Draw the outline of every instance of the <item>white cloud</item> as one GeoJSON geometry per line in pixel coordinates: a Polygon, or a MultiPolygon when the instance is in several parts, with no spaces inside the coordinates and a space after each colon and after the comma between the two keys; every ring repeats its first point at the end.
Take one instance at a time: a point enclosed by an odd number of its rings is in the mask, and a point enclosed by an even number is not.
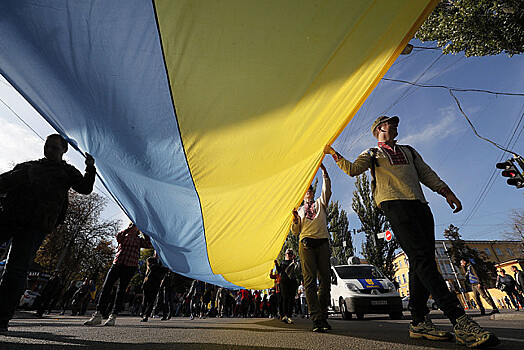
{"type": "Polygon", "coordinates": [[[16,124],[9,122],[4,119],[0,119],[0,172],[4,172],[10,170],[14,165],[27,160],[38,159],[43,157],[43,141],[28,129],[16,124]]]}
{"type": "Polygon", "coordinates": [[[423,127],[421,127],[416,130],[410,130],[406,136],[399,138],[399,143],[404,144],[413,144],[419,146],[426,144],[433,143],[447,138],[452,135],[464,130],[462,124],[457,123],[458,118],[455,106],[452,106],[440,109],[440,116],[436,118],[434,123],[425,123],[423,127]]]}

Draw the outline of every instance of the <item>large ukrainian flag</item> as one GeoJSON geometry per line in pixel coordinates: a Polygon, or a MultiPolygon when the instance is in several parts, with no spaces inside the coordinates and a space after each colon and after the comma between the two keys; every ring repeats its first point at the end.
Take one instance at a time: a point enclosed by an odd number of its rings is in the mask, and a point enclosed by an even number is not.
{"type": "Polygon", "coordinates": [[[150,235],[163,262],[173,270],[194,278],[229,287],[265,288],[271,285],[268,274],[289,230],[292,209],[299,204],[323,157],[322,148],[337,137],[434,7],[437,0],[273,0],[269,1],[227,0],[126,0],[96,1],[41,0],[37,1],[3,0],[0,4],[0,72],[41,114],[56,130],[70,139],[78,148],[94,155],[104,183],[142,230],[150,235]]]}

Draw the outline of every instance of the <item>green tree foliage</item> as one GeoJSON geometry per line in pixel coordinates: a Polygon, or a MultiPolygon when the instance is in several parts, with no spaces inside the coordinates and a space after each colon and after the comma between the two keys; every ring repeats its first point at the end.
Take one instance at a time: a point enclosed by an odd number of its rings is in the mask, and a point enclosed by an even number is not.
{"type": "Polygon", "coordinates": [[[46,237],[37,253],[35,261],[50,271],[58,270],[66,286],[70,280],[82,280],[86,278],[96,278],[99,288],[103,282],[105,275],[111,264],[115,251],[112,241],[120,225],[119,220],[105,220],[100,217],[102,212],[107,204],[107,200],[95,192],[87,196],[70,191],[69,196],[69,206],[64,223],[46,237]]]}
{"type": "Polygon", "coordinates": [[[464,52],[466,56],[481,56],[494,55],[504,52],[510,56],[522,53],[524,49],[524,0],[444,0],[439,3],[435,9],[416,34],[415,37],[423,41],[436,41],[446,54],[464,52]]]}
{"type": "Polygon", "coordinates": [[[375,204],[372,198],[370,183],[365,173],[358,177],[355,183],[356,189],[353,194],[352,208],[357,215],[361,223],[361,227],[359,231],[365,233],[366,239],[362,246],[363,254],[368,263],[374,265],[382,271],[388,278],[392,279],[394,275],[394,268],[393,263],[395,252],[399,247],[398,243],[394,237],[389,243],[382,239],[377,238],[377,234],[390,229],[390,225],[387,219],[383,213],[375,204]]]}
{"type": "Polygon", "coordinates": [[[489,286],[494,286],[496,271],[494,264],[486,260],[484,253],[480,253],[468,246],[464,240],[463,241],[459,232],[459,228],[451,224],[444,231],[444,237],[450,242],[451,246],[448,251],[455,265],[460,267],[460,260],[463,259],[472,263],[482,282],[489,286]]]}
{"type": "Polygon", "coordinates": [[[329,204],[327,211],[327,216],[328,230],[331,236],[331,241],[332,257],[336,258],[339,264],[344,264],[347,262],[348,258],[354,255],[354,248],[351,233],[349,229],[349,222],[346,211],[341,207],[338,201],[329,204]]]}

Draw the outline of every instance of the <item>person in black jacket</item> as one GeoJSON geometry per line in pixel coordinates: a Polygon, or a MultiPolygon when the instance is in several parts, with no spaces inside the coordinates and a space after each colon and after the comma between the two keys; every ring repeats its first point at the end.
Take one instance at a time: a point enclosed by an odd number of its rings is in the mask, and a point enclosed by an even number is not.
{"type": "Polygon", "coordinates": [[[282,322],[290,324],[293,323],[292,317],[293,313],[294,298],[297,290],[297,285],[295,275],[296,267],[295,269],[296,264],[294,258],[294,250],[288,249],[285,254],[285,258],[280,264],[275,259],[275,265],[277,270],[281,276],[280,282],[282,291],[282,307],[283,313],[281,317],[282,322]]]}
{"type": "Polygon", "coordinates": [[[0,175],[0,189],[2,210],[0,220],[0,244],[12,239],[10,251],[4,274],[0,283],[0,333],[6,333],[9,321],[12,317],[24,288],[30,264],[45,236],[63,222],[68,205],[68,192],[71,188],[82,194],[88,194],[92,192],[96,173],[93,157],[86,153],[86,171],[84,176],[73,166],[61,159],[67,151],[68,145],[65,139],[56,133],[47,137],[44,147],[44,158],[19,164],[12,170],[0,175]]]}
{"type": "Polygon", "coordinates": [[[515,311],[519,311],[519,303],[520,299],[516,289],[517,284],[515,280],[511,276],[507,274],[503,268],[500,268],[498,271],[499,275],[497,277],[496,284],[497,288],[505,292],[511,301],[511,302],[515,307],[515,311]]]}

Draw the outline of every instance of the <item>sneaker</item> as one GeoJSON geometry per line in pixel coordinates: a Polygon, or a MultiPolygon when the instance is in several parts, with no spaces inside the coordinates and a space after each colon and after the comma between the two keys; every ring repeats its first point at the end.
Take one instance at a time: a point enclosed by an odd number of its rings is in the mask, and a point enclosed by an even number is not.
{"type": "Polygon", "coordinates": [[[409,336],[413,339],[422,338],[430,340],[443,341],[451,340],[453,335],[449,332],[437,329],[429,317],[426,315],[423,321],[417,324],[416,326],[410,323],[409,332],[409,336]]]}
{"type": "Polygon", "coordinates": [[[114,326],[116,321],[117,316],[114,314],[110,314],[107,320],[105,321],[104,326],[114,326]]]}
{"type": "Polygon", "coordinates": [[[489,314],[490,315],[497,314],[501,312],[497,309],[493,309],[489,314]]]}
{"type": "Polygon", "coordinates": [[[328,331],[332,330],[332,326],[328,323],[326,319],[323,319],[322,322],[322,328],[324,331],[328,331]]]}
{"type": "Polygon", "coordinates": [[[315,320],[317,321],[313,321],[313,325],[312,330],[314,332],[324,333],[325,331],[322,327],[322,320],[315,320]]]}
{"type": "Polygon", "coordinates": [[[286,321],[284,321],[288,324],[293,324],[294,322],[291,318],[287,317],[285,317],[286,321]]]}
{"type": "Polygon", "coordinates": [[[190,315],[190,320],[193,320],[194,318],[194,316],[192,315],[190,315]]]}
{"type": "Polygon", "coordinates": [[[470,348],[481,347],[486,347],[498,345],[500,342],[498,338],[494,334],[490,332],[485,330],[467,314],[465,314],[457,318],[454,328],[456,339],[457,345],[464,345],[470,348]]]}
{"type": "Polygon", "coordinates": [[[148,317],[145,317],[141,319],[140,322],[148,322],[148,317]]]}
{"type": "Polygon", "coordinates": [[[102,316],[99,312],[95,312],[90,319],[84,322],[84,325],[90,326],[94,326],[102,324],[102,316]]]}

